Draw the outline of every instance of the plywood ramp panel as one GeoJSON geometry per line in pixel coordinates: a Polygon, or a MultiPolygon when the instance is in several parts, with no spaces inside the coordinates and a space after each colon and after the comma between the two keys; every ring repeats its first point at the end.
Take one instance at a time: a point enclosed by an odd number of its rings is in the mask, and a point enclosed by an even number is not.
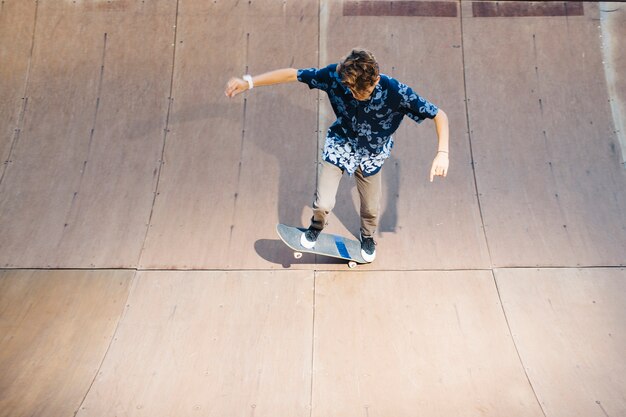
{"type": "Polygon", "coordinates": [[[10,161],[11,151],[14,145],[19,139],[22,115],[26,104],[24,98],[24,90],[27,78],[32,42],[32,35],[35,22],[36,3],[15,0],[3,2],[0,6],[0,60],[2,64],[0,68],[0,123],[0,186],[3,179],[6,168],[10,161]]]}
{"type": "Polygon", "coordinates": [[[73,416],[87,393],[108,348],[122,313],[134,272],[130,271],[0,271],[0,416],[13,417],[30,416],[73,416]]]}
{"type": "MultiPolygon", "coordinates": [[[[447,15],[438,16],[382,15],[381,7],[372,7],[366,16],[344,15],[344,1],[329,1],[322,4],[320,16],[320,66],[337,62],[354,47],[360,46],[372,50],[380,64],[381,72],[394,77],[411,86],[421,95],[444,109],[450,120],[450,172],[445,180],[438,178],[431,184],[428,177],[437,148],[437,139],[434,122],[428,120],[419,125],[407,118],[394,136],[395,144],[391,157],[382,168],[383,186],[382,209],[378,233],[377,261],[371,268],[394,269],[437,268],[482,268],[490,263],[480,218],[472,173],[464,98],[463,65],[460,18],[447,15]]],[[[329,231],[359,235],[358,195],[353,179],[346,176],[342,181],[337,198],[337,205],[330,220],[329,231]]],[[[326,129],[336,119],[324,93],[320,104],[321,124],[320,147],[323,146],[326,129]]],[[[451,11],[456,12],[458,5],[453,2],[451,11]]]]}
{"type": "Polygon", "coordinates": [[[600,23],[602,31],[602,44],[603,60],[616,136],[620,146],[622,164],[626,169],[626,70],[626,49],[625,45],[626,39],[626,2],[602,2],[600,9],[600,23]]]}
{"type": "Polygon", "coordinates": [[[171,76],[173,29],[175,22],[175,5],[166,1],[152,2],[39,2],[32,68],[28,86],[28,104],[22,133],[0,190],[0,254],[0,264],[13,267],[115,267],[136,266],[147,228],[161,155],[171,76]]]}
{"type": "MultiPolygon", "coordinates": [[[[318,95],[302,83],[296,83],[254,90],[248,94],[245,121],[245,133],[240,161],[241,167],[233,218],[234,227],[229,243],[228,267],[262,268],[281,267],[292,258],[290,250],[277,239],[275,228],[278,223],[307,227],[312,214],[310,210],[316,185],[318,95]]],[[[318,0],[279,2],[269,0],[266,2],[253,2],[252,19],[247,28],[249,35],[249,51],[247,65],[250,73],[256,74],[284,67],[303,68],[316,67],[318,60],[318,0]]]]}
{"type": "Polygon", "coordinates": [[[359,273],[321,272],[316,277],[316,299],[313,398],[313,416],[412,416],[417,415],[440,416],[543,416],[515,350],[502,310],[491,271],[458,271],[454,272],[415,272],[359,273]]]}
{"type": "Polygon", "coordinates": [[[626,269],[597,269],[502,269],[495,272],[505,312],[522,361],[546,416],[555,417],[621,416],[626,415],[626,336],[626,269]]]}
{"type": "Polygon", "coordinates": [[[312,344],[313,298],[313,273],[304,271],[274,272],[141,272],[133,287],[126,311],[106,359],[78,416],[186,416],[201,415],[224,416],[243,415],[266,416],[309,416],[312,344]]]}
{"type": "Polygon", "coordinates": [[[620,164],[619,146],[614,134],[602,62],[600,30],[598,24],[598,3],[584,3],[584,16],[496,18],[473,17],[471,3],[463,2],[465,59],[470,126],[475,158],[476,174],[488,241],[494,266],[531,266],[623,265],[626,261],[626,172],[620,164]]]}
{"type": "Polygon", "coordinates": [[[303,198],[295,190],[305,189],[308,197],[313,191],[314,175],[316,101],[295,85],[258,88],[232,99],[225,98],[224,89],[229,78],[249,72],[256,74],[276,68],[311,64],[316,58],[317,7],[315,2],[277,2],[269,1],[232,3],[216,2],[207,3],[182,1],[179,12],[178,39],[174,77],[174,100],[162,174],[152,222],[141,264],[146,267],[214,268],[261,267],[280,265],[281,260],[275,258],[278,245],[274,228],[280,217],[286,222],[293,222],[302,212],[303,198]],[[302,35],[296,38],[285,35],[298,32],[302,35]]]}

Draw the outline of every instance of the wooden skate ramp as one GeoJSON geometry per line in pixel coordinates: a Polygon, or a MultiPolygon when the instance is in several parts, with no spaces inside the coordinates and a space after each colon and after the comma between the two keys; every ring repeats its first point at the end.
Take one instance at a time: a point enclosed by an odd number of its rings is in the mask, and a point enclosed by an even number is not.
{"type": "Polygon", "coordinates": [[[418,414],[432,416],[468,415],[515,416],[543,416],[516,355],[490,274],[486,271],[464,272],[443,272],[364,273],[348,275],[340,273],[321,273],[316,282],[315,374],[313,391],[314,415],[364,415],[407,416],[418,414]]]}
{"type": "Polygon", "coordinates": [[[141,272],[133,286],[124,317],[104,363],[77,416],[146,415],[154,416],[229,415],[279,415],[308,416],[310,401],[313,300],[313,272],[141,272]]]}
{"type": "Polygon", "coordinates": [[[418,272],[312,272],[308,271],[140,272],[130,283],[133,272],[36,271],[3,272],[1,282],[2,352],[0,356],[3,415],[141,416],[253,414],[262,416],[283,415],[413,415],[416,409],[433,416],[463,415],[560,416],[621,415],[626,410],[623,351],[626,346],[623,324],[626,270],[614,269],[501,269],[492,271],[418,272]]]}
{"type": "MultiPolygon", "coordinates": [[[[201,2],[182,0],[175,2],[47,2],[29,6],[12,0],[2,3],[2,52],[12,64],[3,68],[2,129],[0,152],[5,159],[0,186],[0,266],[15,267],[218,269],[343,268],[322,258],[306,258],[297,264],[273,234],[275,223],[308,224],[315,185],[316,163],[332,114],[325,96],[298,83],[254,90],[231,100],[224,97],[223,86],[230,76],[282,67],[322,66],[339,60],[354,45],[364,45],[376,52],[384,72],[408,83],[447,112],[451,121],[451,166],[448,178],[427,182],[436,147],[434,123],[406,121],[396,135],[396,146],[383,171],[385,187],[379,231],[379,260],[368,269],[464,269],[510,266],[623,266],[626,243],[626,177],[616,125],[622,78],[606,76],[603,66],[603,29],[597,25],[603,13],[597,3],[542,7],[513,2],[500,9],[478,2],[444,2],[411,6],[410,2],[379,2],[303,1],[201,2]]],[[[359,223],[353,180],[345,178],[328,231],[358,235],[359,223]]],[[[610,65],[621,65],[620,52],[611,52],[610,65]]],[[[619,51],[620,37],[617,31],[610,51],[619,51]]]]}
{"type": "MultiPolygon", "coordinates": [[[[626,269],[626,208],[625,131],[626,11],[623,3],[564,2],[277,0],[53,0],[40,1],[0,0],[0,268],[0,316],[0,416],[303,416],[370,416],[613,417],[626,415],[626,269]],[[222,92],[229,77],[284,67],[320,67],[337,61],[356,45],[373,49],[383,72],[409,84],[448,113],[451,128],[449,176],[427,182],[436,147],[435,123],[404,121],[383,172],[384,189],[376,261],[350,272],[344,263],[310,255],[296,261],[274,233],[277,222],[303,226],[309,222],[320,152],[333,115],[325,95],[300,83],[255,89],[230,100],[222,92]]],[[[359,232],[358,201],[353,179],[344,177],[327,231],[348,236],[359,232]]]]}
{"type": "Polygon", "coordinates": [[[468,107],[476,177],[485,228],[493,264],[497,266],[532,266],[623,265],[626,261],[626,172],[621,164],[619,145],[614,130],[604,76],[598,4],[589,2],[584,5],[585,15],[548,18],[493,18],[473,17],[469,2],[464,4],[464,30],[468,107]]]}
{"type": "Polygon", "coordinates": [[[496,270],[495,275],[505,313],[521,359],[546,416],[563,417],[568,416],[620,416],[626,414],[626,398],[624,394],[626,385],[626,364],[624,360],[624,352],[626,348],[626,302],[626,270],[597,268],[587,269],[559,269],[514,269],[496,270]]]}
{"type": "Polygon", "coordinates": [[[496,285],[491,272],[484,271],[375,273],[348,274],[327,272],[318,274],[316,281],[315,350],[313,397],[314,415],[386,415],[409,416],[417,413],[432,416],[466,415],[471,416],[617,416],[626,413],[624,350],[626,346],[624,318],[626,289],[626,269],[506,269],[495,271],[496,285]]]}
{"type": "Polygon", "coordinates": [[[134,271],[23,271],[0,271],[0,416],[7,417],[34,416],[73,416],[80,405],[100,367],[110,344],[123,311],[134,271]]]}
{"type": "MultiPolygon", "coordinates": [[[[315,185],[315,137],[317,102],[313,97],[306,99],[304,88],[296,85],[279,86],[273,89],[259,89],[231,100],[224,96],[225,83],[232,76],[240,76],[246,72],[259,73],[280,67],[316,65],[317,25],[317,5],[313,2],[289,2],[264,1],[228,3],[183,2],[179,10],[177,32],[177,49],[173,82],[174,97],[162,173],[152,221],[141,262],[143,268],[252,268],[270,266],[255,250],[255,241],[275,238],[275,226],[277,222],[300,223],[303,207],[310,201],[315,185]],[[299,34],[296,40],[283,34],[295,32],[299,34]]],[[[280,244],[263,247],[274,260],[279,255],[280,244]]]]}
{"type": "MultiPolygon", "coordinates": [[[[451,140],[451,174],[444,182],[439,178],[431,184],[428,180],[431,165],[437,149],[437,142],[434,121],[426,120],[420,126],[407,118],[395,136],[395,143],[391,158],[387,161],[382,171],[384,188],[378,243],[379,258],[376,269],[444,268],[483,268],[490,264],[483,232],[480,226],[480,214],[473,181],[463,91],[463,63],[460,19],[446,16],[436,18],[377,15],[360,16],[344,15],[346,11],[341,2],[330,2],[320,11],[320,65],[338,61],[355,46],[368,46],[382,64],[381,71],[410,85],[419,93],[444,109],[450,118],[451,140]],[[406,54],[405,45],[411,45],[411,54],[406,54]]],[[[338,203],[328,228],[338,233],[359,235],[358,203],[354,180],[345,176],[337,198],[338,203]]],[[[321,120],[319,146],[323,146],[326,129],[334,120],[334,114],[323,93],[320,108],[321,120]]]]}
{"type": "Polygon", "coordinates": [[[2,163],[0,170],[0,185],[3,179],[7,166],[11,163],[12,149],[20,134],[21,121],[26,107],[24,92],[28,71],[30,50],[32,43],[32,37],[35,9],[35,2],[10,2],[5,5],[0,13],[0,38],[3,63],[0,67],[0,113],[0,156],[2,163]]]}
{"type": "MultiPolygon", "coordinates": [[[[33,267],[115,267],[136,266],[146,232],[158,175],[168,104],[173,49],[172,45],[176,11],[171,2],[82,2],[58,1],[38,3],[36,13],[25,13],[11,2],[2,8],[9,22],[34,23],[34,44],[28,65],[25,90],[28,103],[15,126],[21,132],[11,140],[12,155],[0,187],[0,235],[0,265],[11,267],[29,265],[33,267]]],[[[14,48],[31,49],[27,41],[8,46],[9,39],[2,38],[3,47],[12,52],[14,48]]],[[[24,30],[29,40],[33,32],[24,30]]]]}

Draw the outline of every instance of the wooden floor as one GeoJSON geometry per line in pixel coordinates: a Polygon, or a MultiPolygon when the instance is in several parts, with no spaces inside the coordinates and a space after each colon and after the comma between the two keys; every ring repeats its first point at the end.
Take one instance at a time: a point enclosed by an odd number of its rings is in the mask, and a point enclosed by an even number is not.
{"type": "MultiPolygon", "coordinates": [[[[39,1],[5,0],[0,3],[0,268],[0,416],[304,416],[403,416],[626,417],[626,4],[621,2],[358,1],[346,0],[150,0],[53,0],[39,1]],[[383,72],[404,81],[448,113],[451,131],[449,178],[427,181],[437,139],[432,121],[418,125],[407,119],[395,135],[396,145],[383,171],[384,188],[376,262],[351,270],[341,261],[308,255],[297,261],[274,233],[276,223],[307,225],[315,186],[320,150],[333,114],[325,96],[298,83],[257,89],[229,100],[222,93],[228,77],[286,67],[320,67],[337,61],[356,45],[374,50],[383,72]]],[[[358,197],[352,179],[343,179],[328,232],[358,235],[358,197]]]]}

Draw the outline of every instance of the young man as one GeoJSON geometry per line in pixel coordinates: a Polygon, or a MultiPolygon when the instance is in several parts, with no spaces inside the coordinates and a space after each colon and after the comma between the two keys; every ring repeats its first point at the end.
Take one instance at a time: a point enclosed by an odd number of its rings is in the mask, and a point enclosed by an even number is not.
{"type": "Polygon", "coordinates": [[[430,182],[436,176],[446,177],[449,165],[448,150],[449,129],[447,116],[443,111],[414,92],[411,88],[389,76],[379,73],[378,63],[371,52],[361,49],[354,49],[341,62],[319,69],[297,69],[287,68],[269,72],[253,77],[246,75],[241,79],[233,77],[227,84],[225,94],[231,97],[257,86],[264,86],[300,80],[311,88],[321,89],[327,93],[337,119],[328,129],[323,154],[323,159],[313,207],[313,216],[308,230],[300,237],[303,247],[313,248],[319,234],[326,224],[329,215],[334,207],[339,182],[344,172],[355,176],[360,199],[361,233],[361,250],[363,258],[370,263],[376,257],[376,245],[374,235],[377,228],[382,184],[380,171],[385,160],[389,157],[393,142],[392,134],[397,130],[403,117],[407,116],[419,124],[426,118],[434,120],[438,139],[438,150],[430,170],[430,182]]]}

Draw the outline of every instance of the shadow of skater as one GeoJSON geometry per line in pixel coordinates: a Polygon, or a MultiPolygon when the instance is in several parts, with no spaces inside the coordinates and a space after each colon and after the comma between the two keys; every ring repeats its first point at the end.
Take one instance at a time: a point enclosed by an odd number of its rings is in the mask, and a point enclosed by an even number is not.
{"type": "MultiPolygon", "coordinates": [[[[303,208],[311,204],[311,196],[315,189],[316,178],[317,126],[317,107],[301,105],[289,95],[301,85],[278,87],[271,90],[262,90],[238,103],[223,103],[221,96],[214,100],[176,108],[172,116],[172,131],[182,124],[193,123],[198,125],[198,131],[215,131],[217,126],[240,126],[244,133],[240,140],[233,141],[233,137],[222,138],[219,134],[216,139],[204,141],[207,154],[222,146],[239,146],[240,157],[239,164],[246,164],[247,167],[236,185],[235,194],[240,194],[243,182],[258,184],[254,188],[254,195],[264,195],[274,184],[266,185],[261,181],[267,168],[264,164],[275,164],[278,169],[277,195],[272,194],[271,201],[256,198],[238,199],[238,211],[255,212],[259,209],[251,204],[244,206],[242,201],[269,204],[276,204],[278,208],[277,219],[264,219],[273,228],[276,221],[295,226],[301,226],[303,208]],[[247,119],[243,120],[241,109],[246,106],[247,119]],[[250,178],[250,173],[257,173],[255,178],[250,178]]],[[[306,97],[300,100],[306,102],[306,97]]]]}
{"type": "Polygon", "coordinates": [[[378,233],[395,233],[398,222],[398,204],[401,173],[399,160],[392,155],[385,163],[383,167],[383,182],[384,186],[381,204],[381,213],[379,223],[378,233]]]}

